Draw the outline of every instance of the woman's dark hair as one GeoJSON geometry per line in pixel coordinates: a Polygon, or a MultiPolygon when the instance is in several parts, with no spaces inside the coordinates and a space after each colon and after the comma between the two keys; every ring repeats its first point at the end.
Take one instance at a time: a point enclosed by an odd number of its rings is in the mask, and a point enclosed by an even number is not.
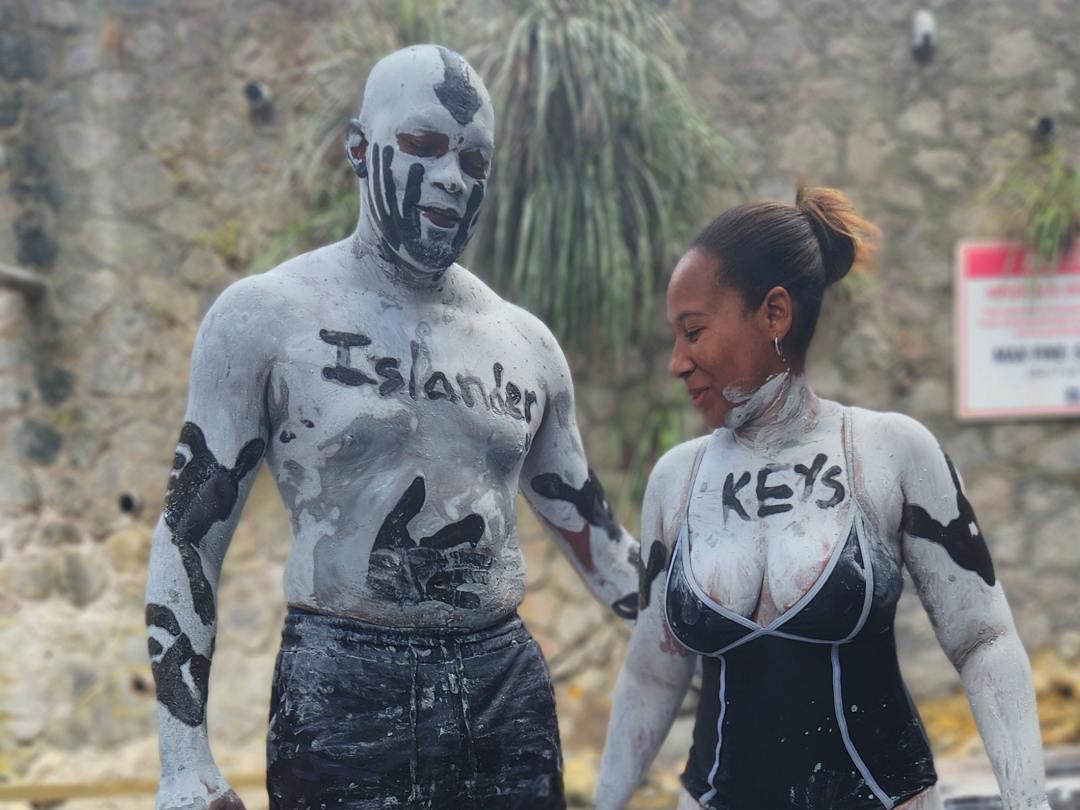
{"type": "Polygon", "coordinates": [[[856,261],[866,259],[872,251],[870,240],[880,232],[874,225],[859,215],[846,195],[833,188],[799,186],[795,205],[773,202],[746,203],[724,211],[698,234],[691,246],[704,251],[719,260],[717,283],[734,288],[742,295],[747,312],[757,309],[770,289],[779,286],[787,290],[795,303],[793,327],[784,341],[785,353],[799,361],[804,358],[816,326],[825,289],[845,276],[856,261]]]}

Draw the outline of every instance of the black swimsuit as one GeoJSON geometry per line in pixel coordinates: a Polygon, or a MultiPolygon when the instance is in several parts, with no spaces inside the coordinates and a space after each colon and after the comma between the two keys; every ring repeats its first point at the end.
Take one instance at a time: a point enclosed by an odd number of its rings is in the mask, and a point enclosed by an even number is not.
{"type": "Polygon", "coordinates": [[[670,630],[683,645],[703,656],[703,686],[694,729],[694,740],[682,781],[688,791],[708,810],[803,808],[807,810],[851,810],[891,808],[937,782],[929,745],[916,709],[901,680],[892,628],[900,586],[875,588],[870,539],[872,530],[854,498],[851,525],[814,586],[788,610],[764,627],[718,604],[698,585],[689,566],[689,523],[683,522],[668,575],[665,605],[670,630]]]}

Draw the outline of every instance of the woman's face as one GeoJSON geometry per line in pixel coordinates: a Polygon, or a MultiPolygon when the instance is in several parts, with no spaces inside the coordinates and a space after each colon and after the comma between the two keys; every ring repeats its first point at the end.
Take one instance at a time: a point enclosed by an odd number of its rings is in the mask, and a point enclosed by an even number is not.
{"type": "Polygon", "coordinates": [[[710,427],[720,427],[733,407],[742,402],[771,376],[786,369],[787,365],[776,353],[772,338],[786,336],[791,324],[791,298],[784,288],[771,289],[757,310],[746,312],[742,296],[731,287],[716,283],[720,260],[699,249],[691,249],[681,258],[672,275],[667,292],[667,317],[674,334],[674,344],[669,368],[673,375],[682,379],[694,406],[699,409],[710,427]]]}

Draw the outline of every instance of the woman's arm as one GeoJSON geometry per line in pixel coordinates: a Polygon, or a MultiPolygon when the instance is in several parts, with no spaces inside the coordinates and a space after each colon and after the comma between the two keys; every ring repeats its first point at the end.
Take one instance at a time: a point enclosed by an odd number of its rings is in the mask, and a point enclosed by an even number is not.
{"type": "Polygon", "coordinates": [[[644,777],[668,733],[687,690],[696,665],[696,656],[683,648],[670,634],[663,611],[665,581],[681,510],[679,495],[689,475],[694,451],[700,442],[694,441],[680,446],[661,459],[650,477],[643,505],[638,619],[632,634],[627,656],[618,680],[594,801],[596,810],[614,810],[625,806],[644,777]]]}
{"type": "Polygon", "coordinates": [[[903,494],[902,538],[904,559],[942,648],[959,673],[998,782],[1005,808],[1049,808],[1044,785],[1044,768],[1036,704],[1028,658],[1015,629],[1012,616],[981,531],[954,466],[927,430],[917,423],[905,420],[906,446],[901,455],[907,462],[900,475],[903,494]]]}

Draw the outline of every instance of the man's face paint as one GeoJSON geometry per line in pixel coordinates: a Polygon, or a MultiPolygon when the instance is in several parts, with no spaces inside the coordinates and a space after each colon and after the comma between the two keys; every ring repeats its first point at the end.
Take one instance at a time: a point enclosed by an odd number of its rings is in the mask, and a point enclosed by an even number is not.
{"type": "Polygon", "coordinates": [[[394,255],[419,271],[440,272],[456,260],[472,234],[483,198],[493,149],[493,111],[482,83],[462,57],[439,46],[416,46],[391,55],[375,66],[367,83],[361,117],[350,123],[346,153],[355,168],[363,158],[368,172],[363,190],[365,213],[394,255]]]}

